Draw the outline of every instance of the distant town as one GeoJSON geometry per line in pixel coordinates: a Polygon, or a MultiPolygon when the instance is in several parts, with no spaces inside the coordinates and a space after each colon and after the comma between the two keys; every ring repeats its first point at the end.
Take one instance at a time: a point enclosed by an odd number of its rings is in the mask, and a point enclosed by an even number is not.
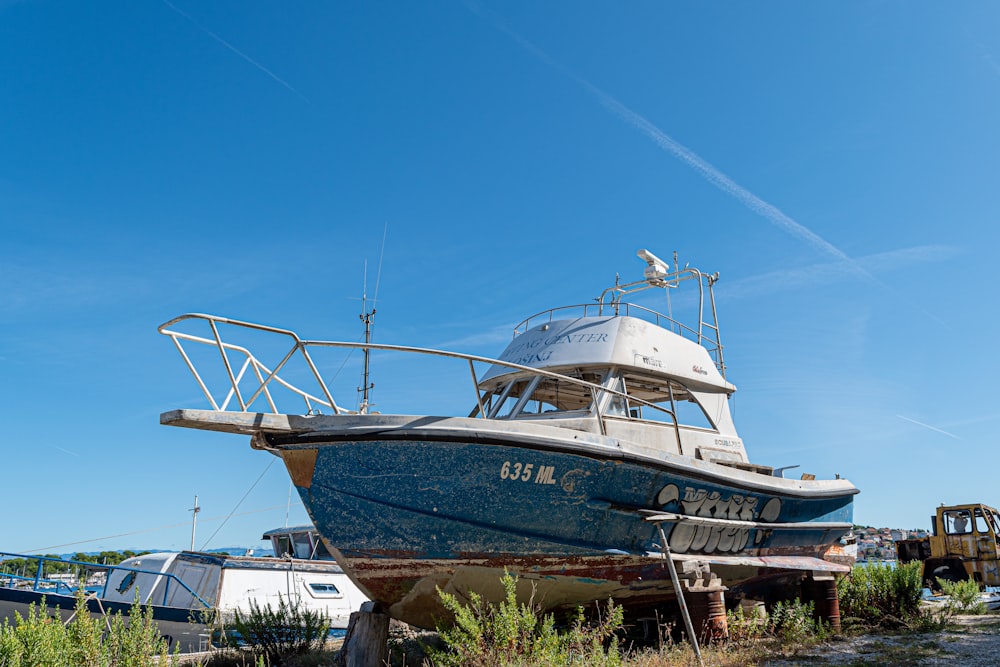
{"type": "Polygon", "coordinates": [[[853,536],[856,540],[858,550],[857,557],[859,561],[893,561],[897,559],[895,542],[902,540],[923,538],[929,536],[929,530],[917,529],[910,530],[894,528],[881,528],[862,526],[855,526],[851,532],[844,539],[848,540],[853,536]]]}

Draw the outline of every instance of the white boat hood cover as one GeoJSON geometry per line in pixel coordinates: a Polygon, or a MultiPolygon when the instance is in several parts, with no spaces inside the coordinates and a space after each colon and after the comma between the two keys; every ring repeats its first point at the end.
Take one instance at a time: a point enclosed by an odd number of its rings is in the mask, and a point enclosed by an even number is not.
{"type": "MultiPolygon", "coordinates": [[[[692,388],[706,391],[732,393],[736,388],[722,377],[707,350],[698,344],[652,323],[630,316],[603,316],[550,321],[532,328],[515,338],[500,356],[500,360],[540,369],[553,369],[563,367],[599,367],[618,366],[676,378],[692,388]]],[[[518,371],[494,364],[484,376],[483,382],[518,371]]]]}

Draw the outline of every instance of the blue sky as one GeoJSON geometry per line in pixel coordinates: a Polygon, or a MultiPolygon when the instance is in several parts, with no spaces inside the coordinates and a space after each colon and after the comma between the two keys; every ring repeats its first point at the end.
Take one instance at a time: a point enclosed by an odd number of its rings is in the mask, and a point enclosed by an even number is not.
{"type": "MultiPolygon", "coordinates": [[[[639,247],[722,275],[717,293],[737,425],[754,462],[851,479],[862,489],[854,514],[859,523],[923,528],[938,502],[985,501],[996,505],[997,358],[998,212],[1000,208],[1000,7],[991,2],[632,2],[536,2],[330,3],[0,0],[0,371],[3,382],[3,551],[188,547],[193,497],[202,503],[196,546],[253,545],[263,531],[285,523],[289,485],[284,468],[240,437],[160,427],[161,411],[207,405],[158,324],[184,312],[206,312],[286,327],[308,338],[357,340],[366,260],[370,296],[385,234],[375,340],[497,355],[521,318],[552,306],[589,301],[615,280],[640,276],[639,247]]],[[[373,363],[377,409],[428,412],[473,404],[468,390],[376,354],[373,363]]],[[[354,357],[345,364],[340,401],[352,406],[360,367],[354,357]]],[[[307,519],[293,501],[289,521],[307,519]]]]}

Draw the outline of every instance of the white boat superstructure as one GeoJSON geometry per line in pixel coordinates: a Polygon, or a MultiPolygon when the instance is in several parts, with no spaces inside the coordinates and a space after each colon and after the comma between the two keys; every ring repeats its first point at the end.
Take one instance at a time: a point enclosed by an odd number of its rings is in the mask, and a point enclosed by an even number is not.
{"type": "Polygon", "coordinates": [[[129,604],[137,597],[141,603],[188,609],[213,608],[225,614],[238,610],[246,612],[252,604],[275,607],[283,600],[326,615],[330,620],[332,628],[346,628],[351,612],[357,610],[367,599],[333,561],[305,560],[294,558],[262,558],[191,552],[148,554],[127,559],[109,574],[108,584],[102,600],[129,604]],[[175,580],[184,582],[186,587],[176,585],[175,580]]]}

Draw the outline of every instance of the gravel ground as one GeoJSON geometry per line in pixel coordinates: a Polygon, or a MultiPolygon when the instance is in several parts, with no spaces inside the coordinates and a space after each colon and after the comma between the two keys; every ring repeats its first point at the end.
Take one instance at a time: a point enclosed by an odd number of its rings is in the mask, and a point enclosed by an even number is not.
{"type": "Polygon", "coordinates": [[[877,666],[932,666],[997,667],[1000,663],[1000,615],[958,616],[953,619],[953,628],[944,631],[918,634],[889,636],[883,635],[858,637],[832,641],[803,652],[793,658],[765,662],[763,667],[780,667],[832,665],[856,667],[877,666]]]}

